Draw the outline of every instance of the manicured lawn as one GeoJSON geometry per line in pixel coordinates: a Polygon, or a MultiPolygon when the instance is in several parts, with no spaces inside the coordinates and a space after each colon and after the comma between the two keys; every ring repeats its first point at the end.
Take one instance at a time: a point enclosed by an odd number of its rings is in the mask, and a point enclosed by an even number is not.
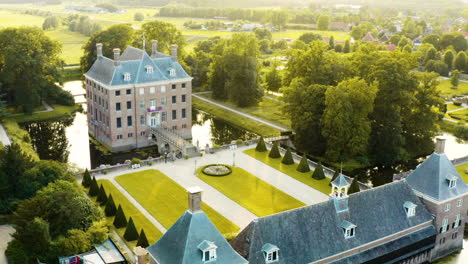
{"type": "MultiPolygon", "coordinates": [[[[108,196],[111,193],[117,208],[120,203],[127,218],[131,216],[139,233],[144,228],[149,243],[152,244],[158,240],[162,236],[162,232],[158,229],[137,209],[109,180],[98,180],[98,184],[101,185],[102,184],[108,196]]],[[[116,230],[122,238],[125,231],[125,228],[121,228],[116,230]]],[[[114,217],[109,217],[110,223],[113,223],[114,217]]],[[[136,243],[136,240],[129,243],[136,243]]]]}
{"type": "Polygon", "coordinates": [[[447,105],[447,111],[450,111],[462,108],[462,106],[457,106],[452,103],[448,104],[447,105]]]}
{"type": "Polygon", "coordinates": [[[253,213],[258,216],[264,216],[304,206],[306,205],[248,172],[238,167],[234,167],[232,172],[229,176],[219,177],[208,176],[199,171],[198,177],[231,199],[244,207],[253,213]]]}
{"type": "Polygon", "coordinates": [[[18,124],[15,120],[5,119],[2,122],[2,123],[10,138],[12,142],[17,143],[21,148],[23,152],[30,156],[35,160],[39,160],[39,158],[37,154],[34,150],[32,144],[30,143],[31,141],[29,133],[25,130],[20,128],[18,124]]]}
{"type": "MultiPolygon", "coordinates": [[[[165,227],[169,229],[175,222],[188,208],[188,195],[186,190],[171,179],[159,171],[155,170],[147,170],[128,174],[116,177],[117,182],[123,186],[135,199],[165,227]]],[[[228,234],[237,233],[240,228],[203,202],[202,208],[221,233],[228,234]]]]}
{"type": "Polygon", "coordinates": [[[281,163],[281,158],[276,159],[272,159],[268,157],[268,152],[257,152],[254,147],[253,149],[250,149],[243,151],[248,155],[276,169],[290,176],[303,183],[308,185],[317,190],[328,195],[331,193],[331,188],[329,185],[330,179],[327,178],[322,180],[316,180],[311,177],[313,172],[313,171],[306,173],[298,172],[296,169],[298,164],[286,165],[281,163]]]}
{"type": "Polygon", "coordinates": [[[459,110],[445,114],[447,115],[444,116],[455,121],[462,122],[467,122],[468,120],[468,108],[464,108],[466,109],[459,110]],[[456,117],[458,118],[453,118],[456,117]]]}
{"type": "Polygon", "coordinates": [[[276,136],[280,134],[280,131],[276,129],[248,118],[242,116],[225,109],[219,107],[205,102],[198,99],[192,96],[192,101],[193,107],[200,110],[211,114],[219,118],[238,126],[248,130],[266,137],[271,136],[276,136]]]}
{"type": "Polygon", "coordinates": [[[452,89],[452,84],[451,86],[450,80],[446,79],[448,80],[440,80],[439,88],[441,92],[441,95],[446,97],[450,97],[454,95],[457,95],[468,94],[468,82],[464,82],[460,81],[457,89],[452,89]]]}
{"type": "Polygon", "coordinates": [[[57,118],[69,116],[71,115],[79,109],[79,105],[71,106],[67,106],[52,104],[54,105],[50,105],[54,108],[54,110],[49,112],[35,113],[31,115],[27,115],[23,114],[7,117],[10,119],[15,121],[19,123],[34,121],[44,120],[57,118]]]}
{"type": "Polygon", "coordinates": [[[456,166],[456,168],[458,172],[462,177],[465,182],[468,183],[468,174],[464,172],[466,171],[464,170],[468,170],[468,163],[466,163],[456,166]]]}

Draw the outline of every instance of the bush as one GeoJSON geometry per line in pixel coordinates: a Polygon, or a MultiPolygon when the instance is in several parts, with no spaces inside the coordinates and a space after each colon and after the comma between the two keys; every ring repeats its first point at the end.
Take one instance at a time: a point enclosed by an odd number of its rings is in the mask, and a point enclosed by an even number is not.
{"type": "Polygon", "coordinates": [[[137,158],[133,158],[131,161],[131,165],[140,164],[141,164],[141,160],[137,158]]]}
{"type": "Polygon", "coordinates": [[[312,179],[313,178],[317,180],[321,180],[326,178],[323,170],[323,167],[320,161],[319,161],[317,166],[314,171],[312,175],[312,179]]]}
{"type": "Polygon", "coordinates": [[[119,205],[117,210],[113,224],[116,228],[121,228],[126,226],[127,224],[127,222],[125,214],[121,206],[122,205],[119,205]]]}
{"type": "Polygon", "coordinates": [[[140,246],[140,247],[145,248],[149,246],[149,244],[145,234],[144,230],[142,229],[139,236],[138,241],[136,245],[137,247],[140,246]]]}
{"type": "Polygon", "coordinates": [[[250,141],[246,141],[245,144],[247,146],[251,145],[250,144],[250,141]]]}
{"type": "Polygon", "coordinates": [[[109,197],[106,204],[105,209],[105,215],[108,217],[117,215],[116,214],[117,209],[116,207],[113,198],[111,194],[109,194],[109,197]]]}
{"type": "Polygon", "coordinates": [[[144,19],[144,14],[143,14],[139,12],[137,13],[135,13],[134,18],[135,21],[143,21],[144,19]]]}
{"type": "Polygon", "coordinates": [[[462,102],[457,100],[452,103],[456,106],[461,106],[462,104],[462,102]]]}
{"type": "Polygon", "coordinates": [[[468,126],[467,126],[463,124],[460,124],[456,126],[454,130],[454,134],[455,136],[464,140],[468,140],[468,126]]]}
{"type": "Polygon", "coordinates": [[[190,156],[189,155],[185,155],[184,158],[185,160],[186,158],[186,160],[190,158],[190,156]]]}
{"type": "Polygon", "coordinates": [[[279,158],[281,158],[281,155],[279,149],[277,141],[276,143],[275,141],[270,151],[269,156],[269,157],[274,159],[279,158]]]}
{"type": "Polygon", "coordinates": [[[109,170],[103,170],[103,174],[105,175],[109,173],[109,170]]]}
{"type": "Polygon", "coordinates": [[[154,162],[150,161],[148,163],[149,166],[153,165],[153,163],[154,162]]]}
{"type": "Polygon", "coordinates": [[[237,145],[239,145],[243,143],[243,140],[241,139],[237,139],[236,142],[237,145]]]}
{"type": "Polygon", "coordinates": [[[89,194],[90,196],[94,196],[98,195],[99,191],[99,187],[95,178],[94,176],[90,185],[89,194]]]}
{"type": "Polygon", "coordinates": [[[87,168],[83,174],[82,185],[87,188],[90,187],[92,180],[89,172],[87,168]]]}
{"type": "Polygon", "coordinates": [[[305,152],[296,170],[300,172],[304,172],[302,173],[309,172],[310,170],[310,168],[308,164],[307,158],[305,152]]]}
{"type": "Polygon", "coordinates": [[[266,144],[265,143],[263,137],[260,137],[259,141],[258,142],[256,147],[256,151],[261,152],[266,152],[267,150],[266,144]]]}
{"type": "Polygon", "coordinates": [[[139,236],[137,230],[133,221],[132,217],[130,217],[124,234],[124,238],[128,241],[132,241],[137,240],[139,236]]]}
{"type": "Polygon", "coordinates": [[[360,192],[360,189],[357,178],[354,178],[349,188],[348,193],[348,194],[352,194],[355,193],[360,192]]]}
{"type": "Polygon", "coordinates": [[[73,95],[68,91],[64,90],[60,87],[56,85],[55,85],[48,87],[46,101],[50,103],[53,103],[68,106],[73,106],[75,105],[75,101],[73,95]]]}
{"type": "Polygon", "coordinates": [[[294,164],[294,160],[290,149],[288,148],[281,162],[282,162],[283,164],[290,165],[294,164]]]}

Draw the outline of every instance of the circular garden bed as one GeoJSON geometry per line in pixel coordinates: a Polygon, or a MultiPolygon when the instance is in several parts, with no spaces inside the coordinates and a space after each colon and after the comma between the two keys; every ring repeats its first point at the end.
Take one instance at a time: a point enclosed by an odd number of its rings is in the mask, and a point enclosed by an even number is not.
{"type": "Polygon", "coordinates": [[[232,173],[232,169],[229,166],[221,164],[211,164],[204,167],[203,167],[202,171],[205,175],[218,177],[222,176],[226,176],[232,173]]]}

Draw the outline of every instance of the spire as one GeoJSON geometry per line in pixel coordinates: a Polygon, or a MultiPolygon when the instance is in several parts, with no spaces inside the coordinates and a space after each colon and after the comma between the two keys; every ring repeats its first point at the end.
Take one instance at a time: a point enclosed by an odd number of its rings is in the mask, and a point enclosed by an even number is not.
{"type": "Polygon", "coordinates": [[[146,44],[145,34],[143,33],[142,39],[143,43],[142,46],[144,47],[141,49],[145,50],[146,44]]]}

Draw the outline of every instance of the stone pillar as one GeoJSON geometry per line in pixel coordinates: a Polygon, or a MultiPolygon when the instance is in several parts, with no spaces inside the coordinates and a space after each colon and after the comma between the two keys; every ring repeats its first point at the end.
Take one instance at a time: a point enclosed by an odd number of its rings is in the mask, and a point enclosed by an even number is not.
{"type": "Polygon", "coordinates": [[[135,247],[134,250],[136,257],[137,261],[136,264],[146,264],[148,263],[147,258],[148,254],[147,250],[139,246],[137,247],[135,247]]]}
{"type": "Polygon", "coordinates": [[[114,64],[115,66],[119,66],[120,64],[120,54],[121,50],[119,48],[115,48],[114,50],[113,48],[114,56],[114,64]]]}
{"type": "Polygon", "coordinates": [[[202,197],[202,191],[203,191],[200,187],[196,186],[195,187],[191,187],[187,189],[187,190],[189,194],[189,208],[190,212],[194,213],[200,211],[201,211],[202,197]]]}
{"type": "Polygon", "coordinates": [[[178,46],[176,45],[171,45],[171,55],[173,60],[176,61],[177,61],[178,53],[177,55],[178,51],[178,46]]]}
{"type": "Polygon", "coordinates": [[[156,40],[152,40],[152,52],[151,56],[152,58],[156,58],[157,56],[158,41],[156,40]]]}
{"type": "Polygon", "coordinates": [[[97,54],[98,59],[100,56],[104,56],[103,55],[102,49],[103,45],[102,43],[98,43],[96,44],[97,54]]]}
{"type": "Polygon", "coordinates": [[[442,154],[444,153],[445,145],[445,141],[447,140],[443,137],[439,137],[441,136],[437,137],[436,138],[435,153],[442,154]]]}

